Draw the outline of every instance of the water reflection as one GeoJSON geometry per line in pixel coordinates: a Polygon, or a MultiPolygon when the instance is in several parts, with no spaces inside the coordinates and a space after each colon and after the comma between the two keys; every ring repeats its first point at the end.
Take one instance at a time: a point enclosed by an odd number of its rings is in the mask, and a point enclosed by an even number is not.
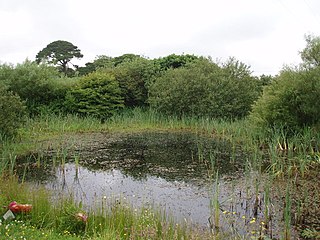
{"type": "Polygon", "coordinates": [[[202,180],[208,178],[208,170],[217,171],[222,174],[238,171],[243,164],[243,153],[238,150],[232,150],[232,145],[225,141],[219,141],[189,133],[142,133],[144,134],[124,135],[113,141],[98,142],[100,143],[84,147],[81,152],[82,165],[92,169],[101,169],[105,170],[112,169],[120,169],[124,174],[138,179],[142,179],[149,175],[155,176],[174,181],[179,180],[185,181],[202,180]]]}
{"type": "MultiPolygon", "coordinates": [[[[102,135],[88,139],[84,145],[82,139],[71,153],[68,153],[65,164],[53,167],[49,160],[56,157],[56,151],[47,152],[46,162],[41,168],[33,167],[25,175],[27,179],[41,183],[56,191],[74,195],[76,199],[88,206],[103,204],[104,197],[115,200],[126,199],[135,209],[144,206],[151,206],[165,211],[179,221],[184,221],[209,229],[209,222],[213,215],[211,202],[215,197],[215,173],[219,171],[219,194],[218,198],[221,216],[221,227],[228,231],[232,229],[236,235],[245,235],[252,229],[257,229],[264,216],[263,196],[256,180],[263,181],[263,176],[248,172],[244,174],[242,170],[248,157],[235,146],[228,142],[200,136],[190,133],[148,133],[117,135],[102,135]],[[255,214],[255,207],[258,198],[259,214],[255,214]],[[74,163],[74,156],[79,156],[79,164],[74,163]],[[254,216],[256,224],[250,223],[254,216]]],[[[273,203],[273,212],[278,214],[282,206],[280,202],[275,199],[273,203]]],[[[281,216],[273,217],[274,231],[281,226],[281,216]]]]}
{"type": "Polygon", "coordinates": [[[72,194],[79,200],[91,206],[102,200],[104,196],[110,199],[119,200],[127,199],[134,208],[138,208],[142,206],[148,207],[149,206],[156,207],[174,215],[176,219],[182,220],[185,219],[194,223],[206,226],[210,213],[209,205],[210,199],[207,186],[194,185],[178,181],[168,181],[163,178],[149,175],[143,179],[139,179],[123,174],[121,170],[114,169],[105,171],[101,171],[91,170],[84,167],[78,167],[77,170],[74,164],[66,164],[64,171],[58,167],[56,174],[57,178],[53,181],[47,181],[46,186],[59,192],[63,191],[66,193],[72,194]]]}

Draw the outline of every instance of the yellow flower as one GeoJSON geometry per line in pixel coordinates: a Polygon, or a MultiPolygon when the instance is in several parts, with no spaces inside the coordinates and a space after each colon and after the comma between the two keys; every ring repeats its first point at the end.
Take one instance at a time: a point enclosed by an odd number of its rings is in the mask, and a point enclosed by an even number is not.
{"type": "Polygon", "coordinates": [[[253,218],[250,222],[251,224],[254,223],[255,223],[255,218],[253,218]]]}
{"type": "Polygon", "coordinates": [[[247,217],[243,216],[241,217],[244,219],[247,217]]]}

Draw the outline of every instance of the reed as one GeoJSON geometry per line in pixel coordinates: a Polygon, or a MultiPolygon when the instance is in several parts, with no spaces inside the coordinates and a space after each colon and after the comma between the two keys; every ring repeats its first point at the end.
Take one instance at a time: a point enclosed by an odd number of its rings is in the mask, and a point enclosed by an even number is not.
{"type": "Polygon", "coordinates": [[[291,201],[292,201],[290,197],[289,190],[290,189],[289,184],[286,189],[285,201],[284,214],[284,234],[283,239],[286,240],[290,240],[291,238],[291,201]]]}
{"type": "Polygon", "coordinates": [[[214,190],[213,197],[211,200],[210,205],[212,209],[212,213],[210,218],[209,219],[210,227],[212,231],[215,235],[219,235],[220,227],[220,212],[219,193],[219,175],[217,170],[214,185],[214,190]]]}

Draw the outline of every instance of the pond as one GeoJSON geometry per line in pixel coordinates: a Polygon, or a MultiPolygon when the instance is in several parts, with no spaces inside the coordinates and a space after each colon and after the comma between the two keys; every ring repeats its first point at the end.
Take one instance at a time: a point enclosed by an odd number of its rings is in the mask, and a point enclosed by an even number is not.
{"type": "MultiPolygon", "coordinates": [[[[44,164],[39,168],[34,164],[29,166],[30,170],[24,173],[27,180],[42,184],[50,189],[72,195],[87,206],[103,204],[104,200],[128,202],[133,208],[150,207],[164,211],[178,222],[185,222],[196,227],[209,230],[214,228],[213,212],[213,203],[216,199],[219,203],[220,227],[225,231],[231,231],[235,234],[239,235],[258,234],[253,230],[262,229],[265,216],[264,192],[261,186],[264,181],[264,176],[254,171],[248,170],[248,166],[251,156],[229,142],[185,132],[147,132],[132,134],[97,134],[79,137],[74,142],[73,147],[67,150],[49,150],[45,154],[48,164],[44,164]],[[57,164],[55,159],[57,155],[64,156],[63,161],[57,164]]],[[[282,218],[279,213],[283,207],[283,202],[275,197],[272,201],[272,221],[269,227],[272,236],[277,236],[282,229],[282,218]]]]}

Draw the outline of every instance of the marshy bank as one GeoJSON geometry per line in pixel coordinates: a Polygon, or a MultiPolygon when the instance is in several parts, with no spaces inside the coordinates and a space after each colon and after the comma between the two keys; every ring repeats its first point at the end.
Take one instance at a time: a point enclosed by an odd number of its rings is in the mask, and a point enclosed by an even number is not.
{"type": "Polygon", "coordinates": [[[146,131],[131,133],[85,133],[73,135],[57,148],[53,148],[52,142],[40,153],[21,159],[16,169],[25,181],[42,185],[54,192],[73,196],[77,202],[81,202],[88,209],[92,206],[107,208],[115,202],[124,203],[134,210],[146,208],[157,209],[165,213],[167,217],[180,224],[186,224],[202,231],[215,234],[222,233],[232,238],[271,238],[298,239],[298,233],[295,226],[309,226],[317,232],[319,220],[316,212],[310,216],[311,211],[317,211],[319,189],[307,187],[312,179],[303,178],[298,174],[288,179],[279,176],[267,174],[267,170],[272,167],[270,157],[265,151],[247,152],[241,146],[230,141],[210,136],[180,130],[178,131],[146,131]],[[304,194],[298,189],[303,186],[304,194]],[[307,197],[313,194],[313,198],[307,197]]]}
{"type": "MultiPolygon", "coordinates": [[[[6,172],[19,175],[20,181],[27,182],[35,186],[44,186],[57,196],[71,196],[76,203],[81,203],[81,209],[92,213],[102,208],[112,212],[119,203],[132,211],[128,216],[133,212],[140,213],[145,209],[159,213],[153,223],[155,227],[150,234],[135,239],[153,238],[160,239],[153,231],[162,231],[173,239],[196,239],[215,238],[219,239],[274,238],[282,239],[315,238],[319,231],[319,161],[319,149],[316,141],[308,141],[315,136],[311,134],[288,141],[281,132],[270,140],[261,137],[257,140],[250,135],[250,129],[244,120],[232,123],[188,118],[182,119],[168,118],[149,112],[144,113],[136,110],[129,114],[116,116],[104,125],[92,118],[81,119],[74,116],[50,116],[29,122],[21,137],[20,142],[2,147],[2,158],[7,160],[6,172]],[[169,229],[173,229],[177,222],[181,227],[180,238],[177,233],[168,234],[169,229]]],[[[115,227],[112,222],[105,223],[106,229],[115,228],[114,234],[126,239],[134,235],[135,221],[127,222],[123,222],[115,227]]],[[[19,196],[15,193],[8,201],[16,200],[19,196]]],[[[149,216],[142,215],[140,221],[146,221],[149,216]]],[[[119,219],[114,214],[111,219],[119,219]]]]}

